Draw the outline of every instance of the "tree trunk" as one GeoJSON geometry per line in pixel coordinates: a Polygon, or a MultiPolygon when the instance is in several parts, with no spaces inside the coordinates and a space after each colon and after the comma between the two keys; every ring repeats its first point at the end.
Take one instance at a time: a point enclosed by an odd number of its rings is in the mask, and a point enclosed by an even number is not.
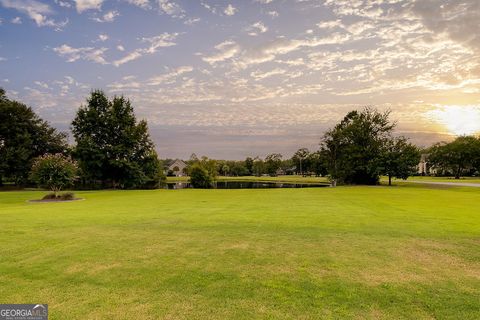
{"type": "Polygon", "coordinates": [[[460,179],[460,177],[461,167],[459,166],[456,172],[455,179],[460,179]]]}
{"type": "Polygon", "coordinates": [[[388,175],[389,182],[389,186],[393,185],[392,184],[391,179],[392,181],[391,176],[392,175],[388,175]]]}

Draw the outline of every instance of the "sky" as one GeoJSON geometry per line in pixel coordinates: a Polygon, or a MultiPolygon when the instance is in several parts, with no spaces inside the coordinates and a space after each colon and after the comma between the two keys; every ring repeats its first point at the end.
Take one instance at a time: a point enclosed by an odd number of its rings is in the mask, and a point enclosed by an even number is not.
{"type": "Polygon", "coordinates": [[[407,136],[419,146],[426,146],[464,134],[474,134],[480,132],[480,0],[470,0],[146,0],[0,0],[0,83],[9,97],[26,103],[55,127],[67,131],[76,111],[85,101],[92,89],[103,89],[109,96],[124,95],[132,101],[137,117],[147,121],[160,158],[188,158],[191,153],[217,158],[236,159],[279,152],[288,157],[301,146],[316,150],[323,133],[351,110],[372,106],[382,111],[391,110],[391,119],[397,122],[396,133],[407,136]]]}

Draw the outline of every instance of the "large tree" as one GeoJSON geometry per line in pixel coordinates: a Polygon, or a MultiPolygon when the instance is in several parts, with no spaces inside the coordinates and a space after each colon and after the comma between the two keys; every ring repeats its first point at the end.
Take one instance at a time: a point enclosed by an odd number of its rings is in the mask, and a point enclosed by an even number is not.
{"type": "Polygon", "coordinates": [[[131,102],[122,96],[109,100],[103,91],[95,90],[87,100],[87,105],[80,107],[75,118],[72,123],[72,130],[76,143],[74,154],[75,158],[79,160],[81,171],[85,180],[91,183],[100,182],[104,187],[125,188],[157,187],[163,177],[162,169],[148,132],[147,122],[143,120],[137,122],[131,102]]]}
{"type": "Polygon", "coordinates": [[[368,184],[370,185],[379,183],[379,177],[381,173],[382,163],[382,158],[386,142],[391,138],[391,133],[396,124],[389,122],[389,112],[382,113],[370,108],[366,108],[362,111],[352,111],[347,114],[342,121],[333,128],[325,133],[321,145],[322,153],[328,160],[329,173],[331,177],[335,182],[351,184],[368,184]]]}
{"type": "Polygon", "coordinates": [[[453,173],[456,179],[459,179],[462,174],[475,170],[480,170],[479,166],[480,162],[480,139],[473,136],[461,136],[449,143],[439,143],[430,148],[428,158],[429,162],[435,169],[453,173]]]}
{"type": "Polygon", "coordinates": [[[406,180],[409,176],[413,175],[420,160],[420,151],[416,146],[408,142],[408,140],[404,137],[395,137],[397,138],[392,138],[386,141],[385,145],[385,149],[383,153],[382,168],[382,174],[388,175],[389,185],[391,185],[392,177],[406,180]]]}
{"type": "Polygon", "coordinates": [[[310,170],[311,163],[310,162],[310,152],[308,148],[301,148],[296,151],[292,157],[293,164],[295,165],[296,169],[299,174],[303,175],[303,173],[310,170]]]}
{"type": "Polygon", "coordinates": [[[268,155],[267,155],[265,159],[265,169],[268,174],[272,176],[274,176],[277,174],[277,170],[280,169],[282,162],[282,155],[278,153],[273,153],[268,155]]]}
{"type": "Polygon", "coordinates": [[[33,159],[46,153],[63,153],[67,150],[66,134],[59,132],[38,116],[34,112],[31,108],[20,102],[8,99],[4,90],[0,88],[0,186],[5,178],[18,185],[26,183],[33,161],[33,159]]]}

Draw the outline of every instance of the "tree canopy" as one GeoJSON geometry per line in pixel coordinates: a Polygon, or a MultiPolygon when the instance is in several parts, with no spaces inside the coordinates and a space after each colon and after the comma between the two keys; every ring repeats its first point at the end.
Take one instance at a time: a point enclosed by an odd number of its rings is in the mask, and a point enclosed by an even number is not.
{"type": "Polygon", "coordinates": [[[160,183],[163,177],[163,171],[152,142],[149,136],[147,122],[143,120],[137,122],[131,102],[122,96],[109,100],[102,91],[95,90],[87,100],[87,105],[80,107],[75,118],[72,123],[72,130],[76,143],[74,150],[74,157],[78,159],[84,179],[90,183],[101,182],[103,186],[126,188],[155,187],[160,183]]]}
{"type": "Polygon", "coordinates": [[[454,175],[456,179],[459,179],[462,174],[466,174],[470,171],[480,171],[480,139],[473,136],[461,136],[449,143],[444,142],[436,144],[428,150],[428,160],[432,167],[440,173],[445,174],[450,173],[454,175]]]}
{"type": "Polygon", "coordinates": [[[31,108],[20,102],[8,99],[4,90],[0,88],[0,186],[4,179],[10,180],[16,184],[23,184],[27,182],[33,159],[46,153],[61,153],[67,150],[66,134],[59,132],[33,112],[31,108]]]}

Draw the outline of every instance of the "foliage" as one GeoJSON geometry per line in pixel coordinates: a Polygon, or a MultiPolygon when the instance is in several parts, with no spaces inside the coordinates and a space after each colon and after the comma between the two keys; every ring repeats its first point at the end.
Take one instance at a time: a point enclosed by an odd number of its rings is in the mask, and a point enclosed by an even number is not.
{"type": "Polygon", "coordinates": [[[146,121],[137,121],[130,101],[123,97],[114,97],[110,102],[102,91],[92,91],[86,106],[81,107],[72,123],[72,131],[77,144],[74,150],[74,155],[78,159],[86,181],[95,182],[99,181],[105,186],[125,188],[153,188],[158,186],[164,177],[161,164],[154,149],[154,145],[150,138],[146,121]]]}
{"type": "Polygon", "coordinates": [[[0,88],[0,186],[4,179],[12,181],[18,185],[25,184],[33,162],[33,159],[46,153],[61,153],[67,151],[66,134],[60,133],[34,113],[32,109],[21,103],[7,98],[4,90],[0,88]]]}
{"type": "Polygon", "coordinates": [[[245,167],[248,172],[248,175],[252,175],[254,171],[253,169],[253,165],[254,161],[251,157],[247,157],[245,160],[245,167]]]}
{"type": "Polygon", "coordinates": [[[417,166],[420,160],[420,151],[414,144],[409,143],[407,139],[403,137],[399,137],[386,140],[385,149],[383,153],[382,170],[382,174],[388,176],[389,182],[390,186],[392,177],[406,180],[411,175],[415,174],[417,166]]]}
{"type": "Polygon", "coordinates": [[[76,176],[77,168],[77,164],[72,159],[61,154],[46,154],[35,159],[32,166],[31,177],[38,185],[45,187],[51,190],[56,197],[59,191],[68,186],[72,185],[76,176]]]}
{"type": "Polygon", "coordinates": [[[274,153],[266,156],[265,161],[265,169],[266,173],[272,176],[274,176],[277,174],[277,170],[280,169],[282,161],[282,155],[278,153],[274,153]]]}
{"type": "Polygon", "coordinates": [[[308,172],[310,168],[310,152],[308,148],[301,148],[296,151],[292,157],[293,164],[295,165],[297,172],[301,175],[305,174],[304,173],[304,172],[308,172]]]}
{"type": "Polygon", "coordinates": [[[253,163],[252,168],[253,172],[252,173],[256,176],[260,176],[264,173],[265,169],[265,165],[264,161],[260,158],[259,157],[255,157],[253,160],[253,163]]]}
{"type": "Polygon", "coordinates": [[[63,192],[65,193],[58,194],[54,193],[50,193],[46,195],[41,199],[43,200],[63,200],[61,201],[75,200],[75,194],[71,192],[63,192]]]}
{"type": "Polygon", "coordinates": [[[352,111],[347,114],[342,121],[332,129],[326,132],[321,143],[322,149],[322,153],[328,160],[329,173],[332,179],[340,183],[355,184],[366,184],[370,185],[379,183],[379,176],[381,172],[381,163],[385,144],[389,139],[395,124],[390,123],[389,118],[389,112],[381,113],[373,109],[366,108],[362,111],[352,111]]]}
{"type": "Polygon", "coordinates": [[[438,143],[429,149],[428,161],[434,169],[438,170],[449,171],[453,173],[456,179],[459,179],[461,175],[467,173],[467,171],[480,171],[480,139],[472,136],[461,136],[449,143],[438,143]]]}
{"type": "Polygon", "coordinates": [[[214,179],[210,172],[199,164],[194,164],[190,169],[190,181],[191,185],[195,188],[211,188],[213,185],[214,179]]]}

